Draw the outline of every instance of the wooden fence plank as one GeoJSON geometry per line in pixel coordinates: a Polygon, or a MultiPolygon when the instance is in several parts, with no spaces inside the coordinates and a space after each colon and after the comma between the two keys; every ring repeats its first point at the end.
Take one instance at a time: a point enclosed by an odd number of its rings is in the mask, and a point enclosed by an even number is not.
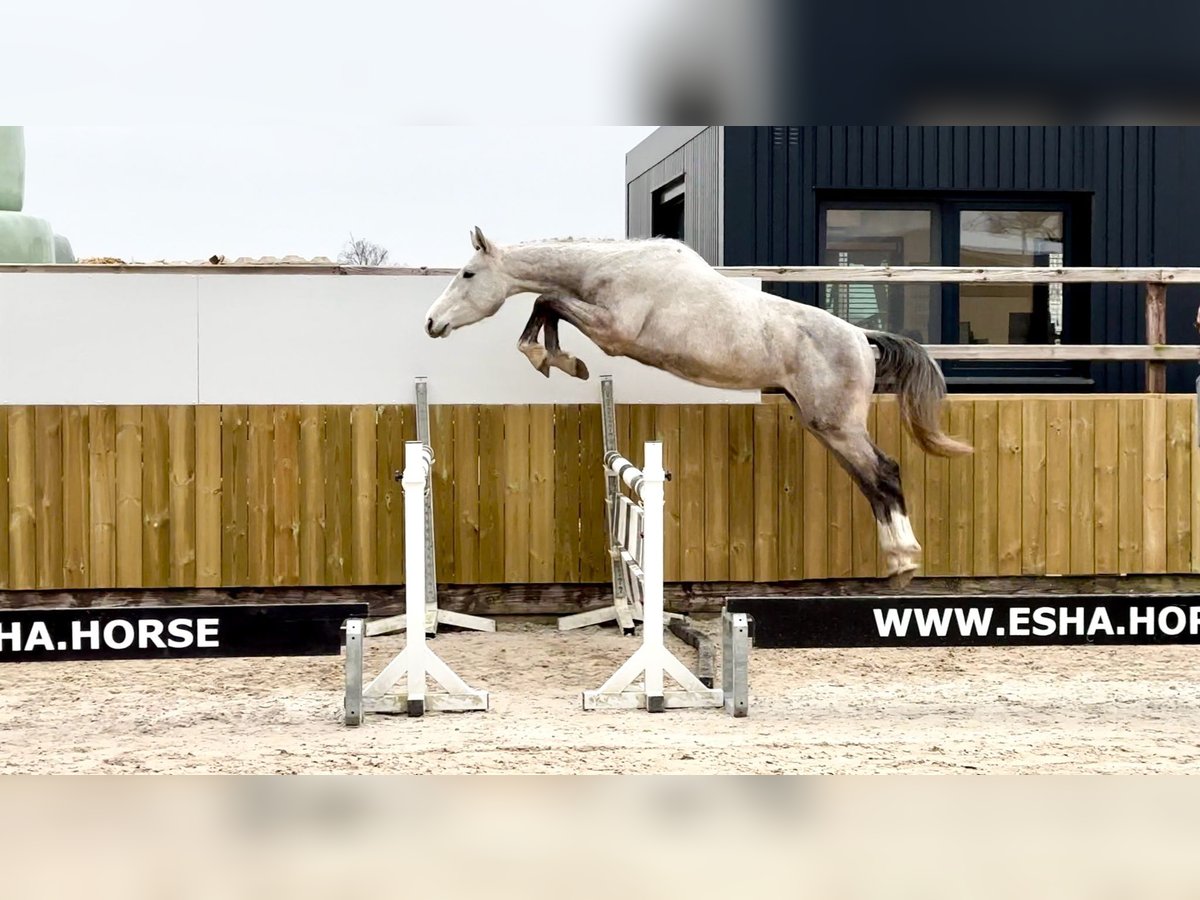
{"type": "Polygon", "coordinates": [[[915,441],[906,425],[901,423],[900,432],[899,458],[901,483],[908,513],[914,533],[923,550],[922,557],[918,562],[921,566],[921,573],[927,573],[926,564],[929,558],[928,536],[926,532],[926,480],[925,476],[926,462],[926,454],[915,441]]]}
{"type": "Polygon", "coordinates": [[[1191,496],[1192,488],[1190,455],[1193,441],[1194,398],[1184,395],[1170,396],[1167,401],[1167,505],[1166,513],[1167,571],[1173,573],[1190,572],[1191,560],[1191,496]]]}
{"type": "MultiPolygon", "coordinates": [[[[947,478],[947,497],[949,506],[947,570],[955,574],[972,572],[975,523],[974,510],[974,476],[975,454],[968,454],[949,460],[947,478]]],[[[974,405],[970,399],[954,399],[949,403],[951,428],[951,433],[974,447],[974,405]]]]}
{"type": "Polygon", "coordinates": [[[721,404],[715,404],[704,407],[704,576],[706,580],[729,580],[729,521],[730,509],[729,486],[729,468],[730,446],[728,406],[721,404]]]}
{"type": "MultiPolygon", "coordinates": [[[[480,455],[477,407],[457,404],[454,409],[454,486],[455,508],[455,549],[457,565],[452,579],[447,572],[446,580],[456,580],[462,583],[473,583],[479,580],[479,534],[480,520],[479,497],[479,475],[480,455]]],[[[574,564],[577,572],[579,562],[576,557],[574,564]]],[[[555,465],[558,460],[556,447],[555,465]]]]}
{"type": "Polygon", "coordinates": [[[62,406],[39,406],[35,408],[36,434],[37,488],[36,524],[37,540],[37,585],[39,589],[63,587],[63,503],[62,406]]]}
{"type": "Polygon", "coordinates": [[[1022,546],[1022,492],[1020,488],[1022,475],[1022,441],[1023,431],[1022,400],[1014,398],[998,401],[997,512],[997,568],[1000,575],[1019,575],[1021,570],[1022,546]]]}
{"type": "Polygon", "coordinates": [[[1125,397],[1117,400],[1106,400],[1100,402],[1116,402],[1118,406],[1119,451],[1118,470],[1118,571],[1125,574],[1142,572],[1143,494],[1143,402],[1137,397],[1125,397]]]}
{"type": "Polygon", "coordinates": [[[327,559],[326,540],[327,518],[325,494],[326,464],[326,409],[318,405],[303,405],[300,410],[299,434],[300,470],[300,580],[303,585],[325,584],[327,559]]]}
{"type": "Polygon", "coordinates": [[[332,584],[350,585],[352,576],[352,518],[353,514],[351,406],[335,405],[325,408],[325,564],[327,581],[332,584]]]}
{"type": "Polygon", "coordinates": [[[10,569],[8,586],[18,589],[36,589],[36,464],[35,409],[31,406],[14,406],[8,409],[6,447],[8,483],[3,487],[7,496],[8,514],[4,521],[7,529],[5,539],[10,569]]]}
{"type": "Polygon", "coordinates": [[[480,408],[479,429],[480,470],[479,503],[479,581],[484,584],[503,583],[505,570],[503,503],[504,497],[505,407],[485,406],[480,408]]]}
{"type": "Polygon", "coordinates": [[[1071,455],[1070,400],[1053,398],[1046,401],[1046,573],[1052,575],[1062,575],[1071,572],[1070,536],[1071,532],[1070,509],[1070,465],[1071,455]]]}
{"type": "Polygon", "coordinates": [[[783,405],[773,402],[763,402],[753,408],[753,472],[754,548],[753,552],[754,580],[764,582],[778,580],[780,556],[779,537],[780,498],[779,475],[781,460],[778,445],[779,411],[783,405]]]}
{"type": "Polygon", "coordinates": [[[1118,486],[1119,446],[1118,406],[1113,400],[1101,399],[1095,403],[1095,458],[1094,482],[1095,523],[1094,533],[1096,574],[1115,574],[1119,572],[1119,490],[1118,486]]]}
{"type": "Polygon", "coordinates": [[[795,580],[805,577],[803,476],[804,472],[804,432],[795,405],[780,405],[778,428],[778,488],[779,562],[777,571],[779,580],[795,580]]]}
{"type": "Polygon", "coordinates": [[[581,494],[581,580],[585,582],[608,582],[611,578],[611,567],[608,552],[608,539],[605,521],[605,483],[603,463],[603,435],[600,404],[585,404],[580,409],[581,494]]]}
{"type": "Polygon", "coordinates": [[[540,404],[529,407],[529,566],[528,581],[538,583],[553,583],[555,554],[554,406],[546,404],[540,404]]]}
{"type": "Polygon", "coordinates": [[[325,408],[309,404],[300,408],[300,584],[325,584],[325,408]]]}
{"type": "Polygon", "coordinates": [[[300,583],[300,534],[301,530],[300,467],[300,411],[298,406],[284,405],[273,408],[273,496],[274,518],[272,572],[272,583],[276,585],[296,585],[300,583]]]}
{"type": "Polygon", "coordinates": [[[117,406],[115,417],[116,439],[116,547],[117,587],[135,587],[143,586],[143,449],[142,444],[143,408],[138,406],[117,406]]]}
{"type": "Polygon", "coordinates": [[[827,556],[825,566],[826,575],[830,578],[850,578],[853,574],[853,506],[855,489],[851,480],[834,455],[826,450],[823,454],[826,460],[826,499],[828,514],[827,556]]]}
{"type": "Polygon", "coordinates": [[[14,406],[9,409],[8,424],[9,515],[7,520],[10,574],[9,580],[11,589],[27,590],[37,588],[36,539],[36,435],[34,406],[14,406]]]}
{"type": "Polygon", "coordinates": [[[1095,565],[1094,516],[1095,490],[1094,401],[1089,398],[1071,400],[1071,463],[1070,467],[1071,487],[1071,574],[1093,574],[1095,565]]]}
{"type": "Polygon", "coordinates": [[[248,564],[249,542],[248,527],[248,411],[245,405],[224,405],[222,409],[222,503],[221,581],[224,586],[241,586],[249,584],[248,564]]]}
{"type": "Polygon", "coordinates": [[[1167,557],[1166,522],[1167,500],[1167,435],[1166,398],[1162,394],[1145,398],[1143,422],[1144,432],[1143,479],[1143,571],[1147,573],[1163,573],[1166,569],[1167,557]]]}
{"type": "Polygon", "coordinates": [[[729,408],[729,568],[728,579],[737,582],[753,580],[755,539],[754,524],[754,407],[749,405],[736,405],[729,408]]]}
{"type": "Polygon", "coordinates": [[[89,587],[117,587],[117,552],[116,518],[117,500],[116,475],[116,409],[111,406],[93,406],[88,409],[89,478],[89,587]]]}
{"type": "MultiPolygon", "coordinates": [[[[679,484],[676,480],[666,486],[664,506],[664,580],[669,582],[681,580],[682,557],[681,552],[681,522],[682,510],[679,484]]],[[[655,426],[657,438],[663,442],[664,468],[677,480],[680,472],[680,414],[678,406],[659,406],[655,413],[655,426]]]]}
{"type": "Polygon", "coordinates": [[[196,439],[195,406],[174,405],[168,408],[169,530],[169,583],[173,586],[195,586],[197,545],[196,518],[196,439]]]}
{"type": "Polygon", "coordinates": [[[63,415],[63,513],[64,545],[64,586],[68,588],[87,587],[89,582],[90,546],[89,526],[90,500],[89,456],[87,408],[80,406],[66,406],[63,415]]]}
{"type": "Polygon", "coordinates": [[[200,587],[215,587],[221,584],[222,512],[222,453],[221,408],[215,405],[196,406],[195,415],[196,439],[195,443],[196,463],[196,584],[200,587]]]}
{"type": "Polygon", "coordinates": [[[439,581],[450,579],[457,568],[455,497],[454,481],[455,477],[454,406],[445,404],[438,404],[430,406],[430,422],[431,440],[435,458],[432,476],[433,503],[435,534],[436,565],[439,581]]]}
{"type": "Polygon", "coordinates": [[[504,581],[508,583],[529,582],[530,560],[530,411],[529,405],[511,405],[505,407],[503,469],[504,581]]]}
{"type": "MultiPolygon", "coordinates": [[[[1191,480],[1191,501],[1190,505],[1191,521],[1191,573],[1200,572],[1200,433],[1197,429],[1198,422],[1193,421],[1193,430],[1190,445],[1191,480]]],[[[1195,415],[1200,415],[1200,409],[1193,405],[1193,411],[1195,415]]]]}
{"type": "Polygon", "coordinates": [[[555,407],[555,562],[554,567],[556,580],[565,583],[579,582],[580,578],[581,555],[580,514],[581,495],[580,422],[579,406],[574,404],[560,404],[555,407]]]}
{"type": "MultiPolygon", "coordinates": [[[[898,403],[894,394],[876,397],[876,444],[881,451],[899,464],[901,459],[903,438],[898,403]]],[[[882,552],[878,550],[878,528],[876,528],[877,561],[875,574],[879,576],[885,574],[886,562],[882,552]]],[[[901,473],[902,485],[906,499],[910,493],[910,486],[901,473]]]]}
{"type": "MultiPolygon", "coordinates": [[[[853,533],[852,560],[851,576],[860,578],[876,576],[878,568],[878,528],[871,506],[861,491],[855,486],[851,493],[851,517],[853,533]]],[[[872,403],[868,415],[868,429],[874,442],[876,433],[877,403],[872,403]]]]}
{"type": "Polygon", "coordinates": [[[701,405],[682,406],[680,417],[680,472],[675,490],[680,494],[681,581],[700,581],[705,579],[705,455],[704,429],[705,425],[705,408],[701,405]]]}
{"type": "Polygon", "coordinates": [[[143,407],[142,484],[143,526],[142,535],[142,587],[162,587],[170,584],[170,499],[169,482],[170,472],[168,408],[161,406],[143,407]]]}
{"type": "MultiPolygon", "coordinates": [[[[948,495],[949,459],[932,454],[924,453],[925,479],[924,502],[925,510],[922,572],[927,575],[941,575],[949,573],[949,506],[948,495]]],[[[945,433],[950,431],[950,412],[947,404],[943,404],[940,414],[941,427],[945,433]]]]}
{"type": "Polygon", "coordinates": [[[403,547],[402,543],[403,507],[402,485],[395,480],[395,473],[404,469],[403,411],[399,405],[391,404],[379,408],[376,437],[376,480],[377,502],[376,531],[376,554],[378,577],[381,584],[395,585],[403,582],[403,547]]]}
{"type": "Polygon", "coordinates": [[[10,588],[10,552],[8,532],[10,525],[8,443],[8,421],[9,407],[0,406],[0,521],[6,529],[5,535],[0,540],[0,590],[10,588]]]}
{"type": "MultiPolygon", "coordinates": [[[[1021,574],[1040,575],[1046,573],[1047,436],[1046,401],[1039,398],[1029,398],[1024,401],[1022,427],[1021,574]]],[[[952,565],[946,574],[955,574],[952,565]]]]}
{"type": "Polygon", "coordinates": [[[351,408],[351,456],[352,460],[351,487],[353,502],[351,521],[351,560],[350,573],[353,584],[366,585],[376,583],[376,407],[372,405],[356,405],[351,408]]]}
{"type": "Polygon", "coordinates": [[[998,575],[999,565],[999,516],[997,479],[999,458],[999,410],[996,400],[980,399],[974,402],[974,458],[974,500],[975,526],[973,575],[998,575]]]}
{"type": "Polygon", "coordinates": [[[639,404],[628,404],[629,432],[629,446],[632,452],[636,452],[640,461],[644,461],[644,447],[645,443],[658,440],[656,431],[655,418],[655,406],[651,404],[639,404]]]}
{"type": "Polygon", "coordinates": [[[803,450],[802,475],[802,543],[804,578],[828,578],[829,532],[830,515],[828,491],[828,456],[826,447],[806,428],[802,435],[803,450]]]}
{"type": "Polygon", "coordinates": [[[248,415],[249,428],[248,435],[248,576],[250,584],[256,586],[269,586],[273,579],[274,514],[273,479],[274,464],[273,453],[273,416],[271,406],[249,406],[248,415]]]}

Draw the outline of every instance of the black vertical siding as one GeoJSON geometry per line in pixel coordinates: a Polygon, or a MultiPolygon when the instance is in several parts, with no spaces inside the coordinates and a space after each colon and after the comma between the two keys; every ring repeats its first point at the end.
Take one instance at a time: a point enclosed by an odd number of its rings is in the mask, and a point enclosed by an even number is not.
{"type": "Polygon", "coordinates": [[[654,191],[681,175],[685,176],[685,233],[688,243],[712,265],[720,262],[720,198],[721,176],[719,160],[720,128],[715,126],[706,129],[669,156],[632,180],[626,187],[626,236],[631,237],[651,237],[652,198],[654,191]]]}
{"type": "MultiPolygon", "coordinates": [[[[990,192],[1035,192],[1058,198],[1069,196],[1077,215],[1076,227],[1089,229],[1089,240],[1075,250],[1075,264],[1105,266],[1200,265],[1200,129],[1126,126],[768,127],[725,127],[725,261],[727,265],[818,264],[817,202],[819,192],[886,191],[915,193],[990,192]]],[[[1090,339],[1095,343],[1137,343],[1145,340],[1142,289],[1133,286],[1099,285],[1090,288],[1090,339]]],[[[1173,287],[1168,294],[1168,341],[1193,343],[1197,288],[1173,287]]],[[[1144,383],[1143,365],[1109,364],[1092,367],[1098,390],[1139,391],[1144,383]]],[[[1194,366],[1169,366],[1171,390],[1190,389],[1197,374],[1194,366]]],[[[815,302],[812,286],[775,286],[772,290],[795,299],[815,302]]]]}

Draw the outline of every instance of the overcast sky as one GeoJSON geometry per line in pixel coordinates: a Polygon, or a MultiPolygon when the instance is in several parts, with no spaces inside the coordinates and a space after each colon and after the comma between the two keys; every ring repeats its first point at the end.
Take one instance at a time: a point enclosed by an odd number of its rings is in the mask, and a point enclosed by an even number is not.
{"type": "Polygon", "coordinates": [[[113,256],[135,261],[204,259],[215,253],[229,257],[297,254],[335,258],[350,232],[387,247],[392,264],[459,266],[470,255],[467,230],[476,223],[500,243],[563,235],[622,236],[624,228],[624,153],[654,129],[647,127],[499,127],[407,126],[359,123],[242,125],[90,126],[26,126],[27,172],[25,212],[44,218],[71,241],[77,256],[113,256]]]}

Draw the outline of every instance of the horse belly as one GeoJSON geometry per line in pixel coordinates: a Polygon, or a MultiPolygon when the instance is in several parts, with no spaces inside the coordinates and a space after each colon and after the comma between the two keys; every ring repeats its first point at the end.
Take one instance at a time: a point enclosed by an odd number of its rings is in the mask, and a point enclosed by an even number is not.
{"type": "Polygon", "coordinates": [[[702,346],[694,345],[686,348],[685,352],[666,352],[640,346],[628,348],[624,354],[644,364],[667,372],[688,381],[707,387],[734,389],[754,389],[764,387],[769,381],[761,369],[762,359],[748,359],[729,346],[702,346]]]}

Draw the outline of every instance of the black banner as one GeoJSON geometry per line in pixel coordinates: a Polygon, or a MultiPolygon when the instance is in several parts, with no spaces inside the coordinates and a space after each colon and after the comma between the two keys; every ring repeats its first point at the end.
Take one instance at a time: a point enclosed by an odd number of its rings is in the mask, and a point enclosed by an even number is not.
{"type": "Polygon", "coordinates": [[[1200,644],[1200,595],[1166,594],[1136,595],[992,595],[727,598],[726,610],[751,616],[753,645],[762,648],[827,648],[972,646],[1200,644]]]}
{"type": "Polygon", "coordinates": [[[301,604],[84,608],[0,610],[0,662],[181,658],[339,655],[343,641],[342,626],[347,618],[367,617],[367,603],[301,604]]]}

